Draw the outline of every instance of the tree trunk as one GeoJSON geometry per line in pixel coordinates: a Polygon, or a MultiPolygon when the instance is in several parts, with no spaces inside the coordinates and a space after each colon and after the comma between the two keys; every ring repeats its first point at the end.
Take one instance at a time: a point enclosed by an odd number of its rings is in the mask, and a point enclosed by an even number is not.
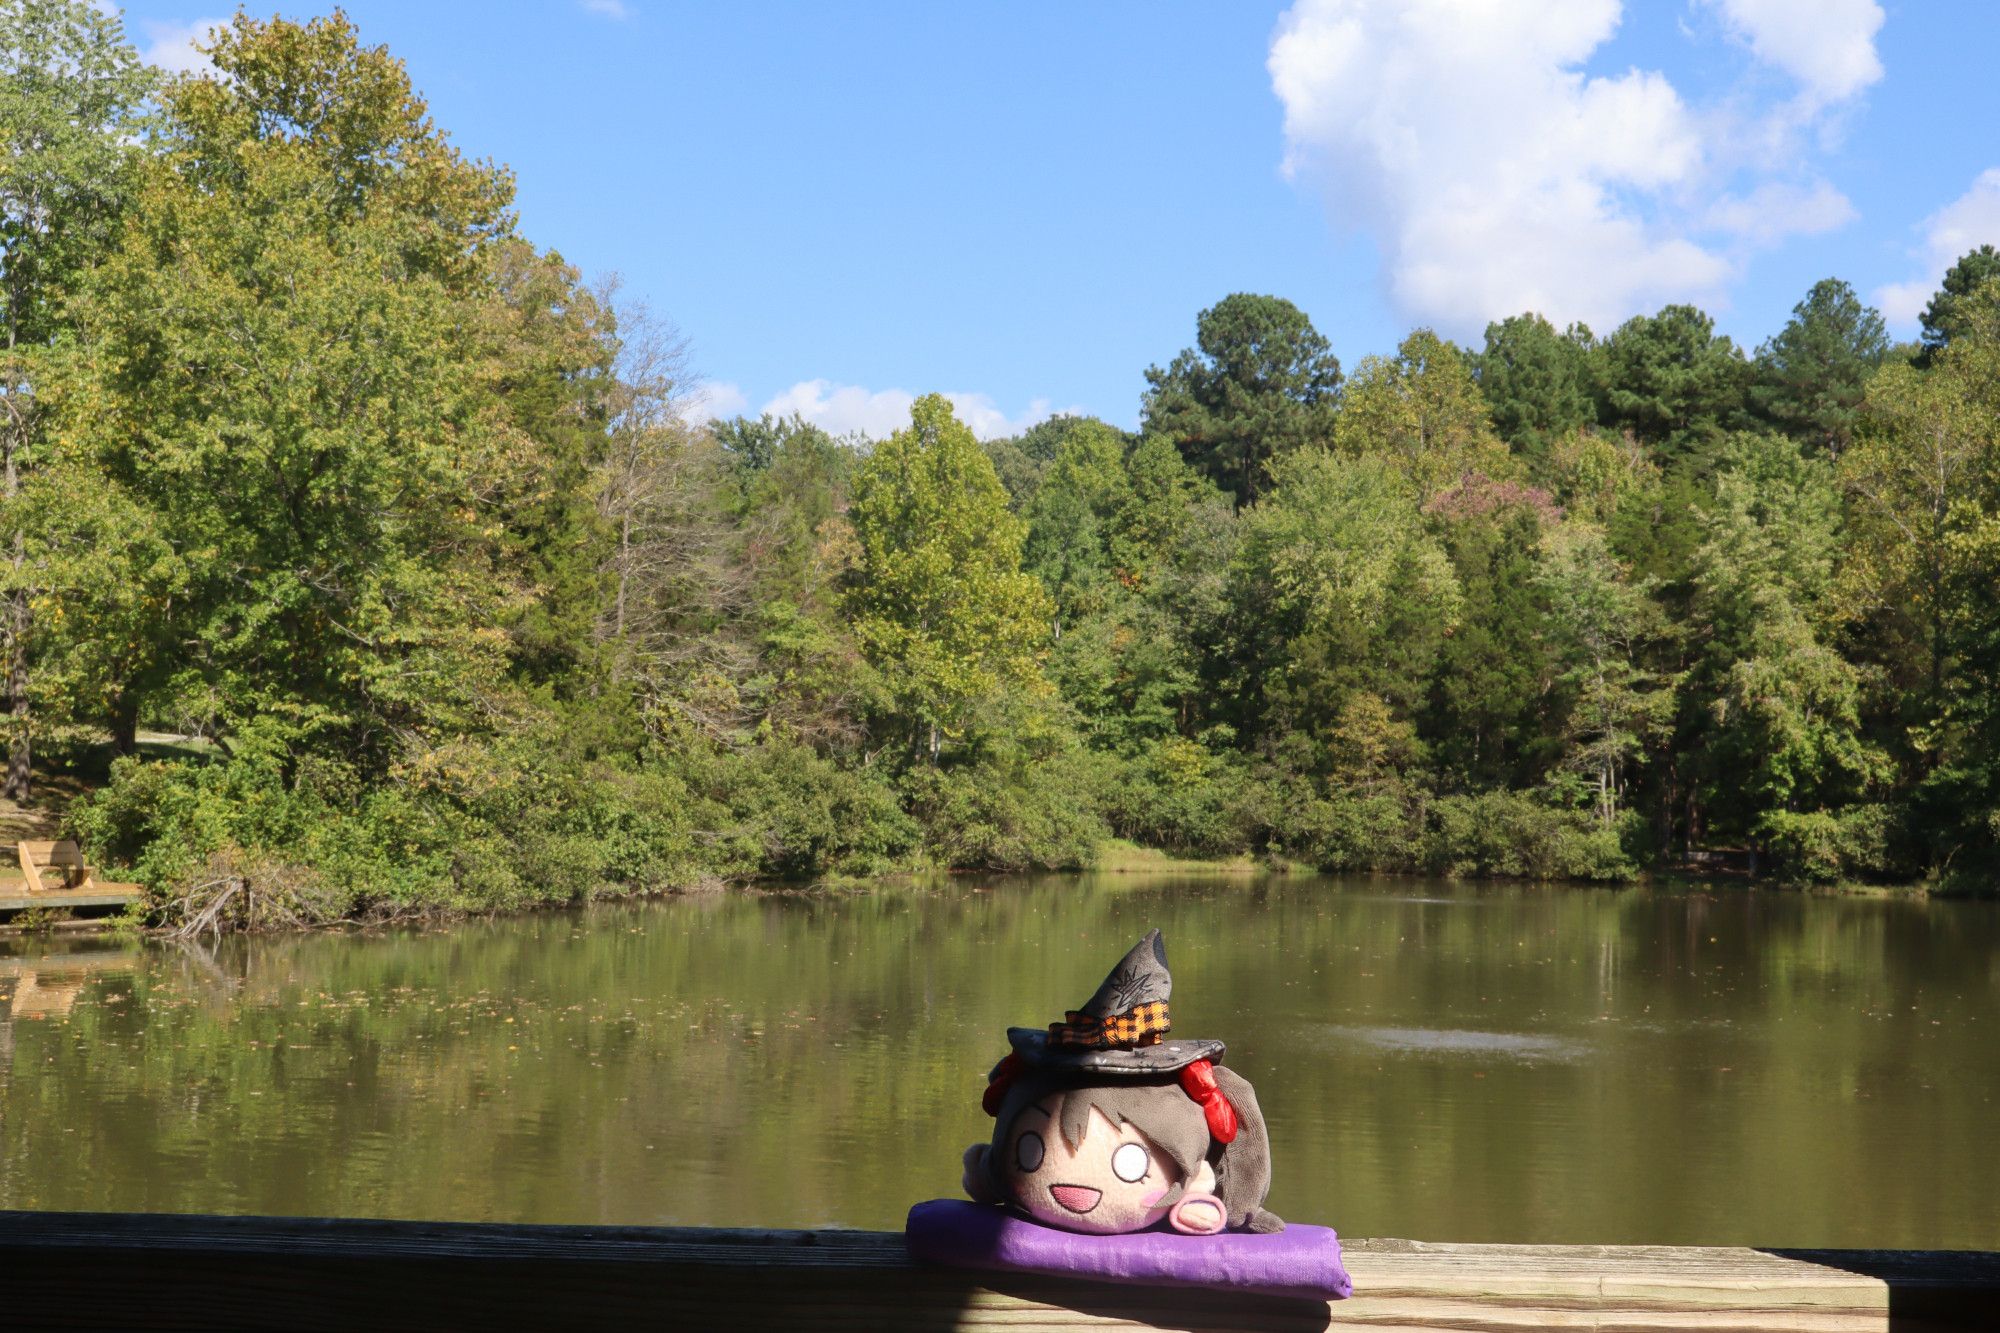
{"type": "MultiPolygon", "coordinates": [[[[19,803],[30,797],[32,777],[31,722],[28,688],[27,640],[31,624],[31,608],[25,583],[26,563],[25,533],[15,526],[11,543],[12,587],[4,629],[6,694],[11,723],[4,778],[0,780],[0,795],[19,803]]],[[[21,478],[22,452],[27,439],[28,419],[21,383],[15,373],[16,318],[8,318],[5,440],[4,447],[4,494],[10,524],[16,524],[15,513],[21,478]]]]}
{"type": "Polygon", "coordinates": [[[121,692],[113,702],[110,720],[114,750],[120,756],[132,755],[137,752],[138,707],[137,698],[126,692],[121,692]]]}
{"type": "Polygon", "coordinates": [[[621,523],[614,619],[615,637],[622,639],[625,633],[627,588],[629,575],[632,520],[629,510],[621,518],[621,523]]]}
{"type": "MultiPolygon", "coordinates": [[[[26,642],[31,622],[31,610],[26,590],[18,587],[13,591],[6,632],[8,706],[13,721],[11,739],[0,794],[16,802],[28,801],[32,785],[32,742],[26,642]]],[[[17,533],[15,560],[17,580],[23,562],[17,533]]]]}

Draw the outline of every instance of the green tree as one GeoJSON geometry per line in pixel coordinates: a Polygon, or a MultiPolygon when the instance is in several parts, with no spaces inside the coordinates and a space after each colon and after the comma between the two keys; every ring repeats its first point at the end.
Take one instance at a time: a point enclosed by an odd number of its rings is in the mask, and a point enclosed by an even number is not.
{"type": "Polygon", "coordinates": [[[1243,504],[1252,503],[1264,490],[1267,467],[1274,458],[1309,443],[1329,440],[1342,376],[1338,359],[1304,313],[1288,301],[1272,296],[1233,294],[1198,316],[1196,347],[1183,350],[1166,368],[1149,367],[1142,409],[1144,428],[1172,439],[1188,461],[1243,504]]]}
{"type": "Polygon", "coordinates": [[[780,436],[767,466],[745,481],[739,529],[756,576],[755,598],[760,604],[783,600],[797,605],[833,607],[829,594],[852,563],[853,534],[846,520],[855,471],[862,456],[854,445],[836,439],[820,428],[808,424],[780,436]]]}
{"type": "Polygon", "coordinates": [[[1108,543],[1110,558],[1122,577],[1146,586],[1160,562],[1171,559],[1198,513],[1208,507],[1221,492],[1187,465],[1171,442],[1158,435],[1145,435],[1132,443],[1125,460],[1127,483],[1121,508],[1112,518],[1108,543]]]}
{"type": "Polygon", "coordinates": [[[1493,432],[1486,405],[1463,354],[1425,328],[1408,335],[1393,358],[1366,357],[1346,385],[1334,439],[1339,450],[1353,456],[1381,455],[1395,461],[1426,499],[1471,473],[1503,477],[1513,470],[1505,446],[1493,432]]]}
{"type": "Polygon", "coordinates": [[[1846,281],[1822,279],[1795,308],[1787,326],[1758,349],[1749,399],[1759,414],[1792,437],[1836,459],[1852,440],[1868,379],[1887,355],[1889,344],[1881,314],[1862,304],[1846,281]]]}
{"type": "Polygon", "coordinates": [[[1133,498],[1124,463],[1124,442],[1119,431],[1095,420],[1068,431],[1028,507],[1029,528],[1024,551],[1025,567],[1039,577],[1051,595],[1054,611],[1052,631],[1059,640],[1067,623],[1105,606],[1114,574],[1110,526],[1133,498]]]}
{"type": "Polygon", "coordinates": [[[1684,717],[1680,744],[1699,768],[1713,831],[1762,837],[1775,814],[1828,813],[1858,798],[1887,775],[1885,755],[1864,736],[1861,713],[1863,674],[1830,645],[1832,589],[1842,525],[1841,502],[1832,464],[1780,435],[1748,433],[1732,436],[1719,450],[1713,498],[1699,514],[1703,540],[1693,554],[1694,611],[1699,657],[1680,690],[1684,717]]]}
{"type": "Polygon", "coordinates": [[[1484,350],[1475,361],[1476,376],[1498,434],[1514,449],[1535,458],[1545,454],[1550,442],[1596,420],[1596,400],[1592,356],[1595,340],[1588,328],[1576,323],[1560,334],[1539,314],[1528,313],[1487,325],[1484,350]]]}
{"type": "Polygon", "coordinates": [[[1292,732],[1321,737],[1356,691],[1382,696],[1406,720],[1421,700],[1439,646],[1462,612],[1462,594],[1450,560],[1422,520],[1416,487],[1393,459],[1376,453],[1355,458],[1313,448],[1274,462],[1269,498],[1246,513],[1239,596],[1251,641],[1244,646],[1242,674],[1267,703],[1261,726],[1267,740],[1292,732]]]}
{"type": "Polygon", "coordinates": [[[1469,508],[1434,526],[1451,561],[1463,595],[1463,610],[1455,629],[1441,647],[1423,715],[1423,735],[1448,781],[1460,788],[1533,786],[1553,756],[1546,702],[1557,673],[1549,648],[1549,630],[1535,554],[1543,527],[1557,520],[1553,508],[1524,496],[1469,508]]]}
{"type": "Polygon", "coordinates": [[[1230,650],[1239,613],[1232,580],[1240,536],[1240,521],[1231,499],[1193,471],[1164,437],[1147,435],[1134,444],[1126,459],[1128,485],[1123,503],[1109,521],[1106,548],[1117,590],[1104,614],[1079,625],[1058,646],[1051,665],[1063,683],[1064,696],[1084,715],[1092,736],[1119,750],[1170,737],[1206,737],[1223,746],[1234,738],[1229,704],[1218,687],[1229,678],[1230,650]]]}
{"type": "Polygon", "coordinates": [[[708,427],[719,445],[738,467],[752,473],[766,470],[794,439],[808,435],[831,440],[821,428],[805,421],[797,412],[782,418],[766,413],[753,420],[741,416],[711,420],[708,427]]]}
{"type": "Polygon", "coordinates": [[[1025,526],[1008,511],[1006,495],[987,456],[942,395],[931,394],[913,405],[911,426],[879,445],[857,474],[851,518],[861,551],[851,609],[858,638],[896,693],[898,714],[934,761],[945,737],[962,734],[980,701],[1010,686],[1034,691],[1042,686],[1039,659],[1049,615],[1048,597],[1037,579],[1020,568],[1025,526]]]}
{"type": "Polygon", "coordinates": [[[1718,443],[1709,498],[1696,514],[1703,538],[1693,557],[1694,578],[1701,591],[1700,613],[1712,638],[1733,646],[1743,641],[1758,613],[1752,609],[1759,588],[1770,588],[1814,618],[1825,618],[1842,537],[1842,508],[1835,466],[1819,454],[1806,452],[1797,442],[1766,432],[1738,432],[1718,443]]]}
{"type": "Polygon", "coordinates": [[[1801,612],[1781,597],[1762,598],[1766,614],[1752,627],[1747,653],[1732,664],[1713,706],[1720,734],[1713,752],[1721,772],[1728,774],[1727,799],[1753,835],[1765,835],[1785,822],[1773,816],[1833,812],[1857,800],[1890,774],[1887,756],[1863,733],[1861,673],[1815,633],[1801,612]]]}
{"type": "Polygon", "coordinates": [[[10,746],[0,792],[17,801],[28,797],[32,770],[30,651],[33,598],[46,587],[22,496],[23,482],[39,461],[43,420],[34,395],[48,348],[64,327],[59,304],[78,274],[103,250],[117,223],[139,151],[132,140],[152,78],[125,41],[117,19],[80,0],[0,0],[0,319],[5,339],[0,361],[0,502],[4,504],[8,569],[3,649],[10,746]]]}
{"type": "Polygon", "coordinates": [[[1946,707],[1948,687],[1968,646],[1969,587],[1984,574],[1980,536],[1986,520],[1985,493],[1995,436],[1979,390],[1963,373],[1973,356],[1944,357],[1943,374],[1928,374],[1895,362],[1885,366],[1870,384],[1866,415],[1857,443],[1841,461],[1840,478],[1858,501],[1847,573],[1858,597],[1880,609],[1893,634],[1911,643],[1917,670],[1904,682],[1919,696],[1918,714],[1933,723],[1946,707]]]}
{"type": "Polygon", "coordinates": [[[1729,337],[1714,333],[1712,318],[1694,307],[1670,304],[1654,316],[1637,316],[1620,326],[1601,346],[1606,406],[1604,424],[1629,430],[1656,450],[1671,456],[1697,450],[1720,432],[1741,424],[1748,378],[1748,364],[1729,337]]]}
{"type": "Polygon", "coordinates": [[[536,592],[512,563],[535,496],[519,487],[549,466],[507,344],[519,318],[494,276],[495,245],[509,227],[507,177],[461,158],[431,124],[397,60],[360,44],[344,18],[262,24],[239,15],[211,49],[218,75],[176,79],[162,93],[156,155],[149,161],[116,250],[88,274],[73,304],[81,333],[57,383],[66,460],[172,540],[182,593],[161,600],[128,653],[107,659],[104,689],[115,736],[129,750],[141,709],[155,705],[202,717],[226,745],[326,746],[370,772],[488,714],[512,651],[506,625],[536,592]]]}
{"type": "Polygon", "coordinates": [[[1854,497],[1852,550],[1842,572],[1850,609],[1877,637],[1885,665],[1904,690],[1900,732],[1911,811],[1926,863],[1976,883],[2000,866],[2000,614],[2000,402],[2000,279],[1972,291],[1958,310],[1965,319],[1922,372],[1902,364],[1887,364],[1872,383],[1860,438],[1842,462],[1841,475],[1854,497]]]}
{"type": "Polygon", "coordinates": [[[1627,583],[1602,529],[1577,521],[1554,527],[1542,537],[1539,579],[1548,609],[1549,639],[1570,698],[1564,735],[1568,746],[1567,765],[1589,781],[1600,827],[1615,825],[1630,769],[1669,710],[1673,693],[1640,665],[1641,641],[1650,613],[1642,590],[1627,583]]]}
{"type": "Polygon", "coordinates": [[[1555,438],[1539,464],[1540,482],[1567,514],[1603,524],[1632,501],[1659,487],[1659,468],[1648,458],[1642,446],[1600,430],[1584,427],[1555,438]]]}
{"type": "Polygon", "coordinates": [[[1981,301],[1990,301],[1994,293],[1987,289],[1995,278],[2000,278],[2000,251],[1990,244],[1983,244],[1959,258],[1945,274],[1939,290],[1928,304],[1921,318],[1922,359],[1926,364],[1955,338],[1961,336],[1977,317],[1976,305],[1981,301]]]}
{"type": "Polygon", "coordinates": [[[613,538],[594,490],[607,456],[607,425],[622,402],[614,367],[620,339],[618,317],[559,255],[539,253],[527,242],[512,234],[494,241],[467,303],[479,322],[465,350],[476,355],[481,381],[475,391],[490,404],[484,425],[504,441],[504,455],[477,469],[483,507],[499,547],[499,566],[525,595],[511,598],[499,621],[511,638],[511,656],[516,675],[560,691],[590,688],[588,662],[606,593],[613,538]]]}

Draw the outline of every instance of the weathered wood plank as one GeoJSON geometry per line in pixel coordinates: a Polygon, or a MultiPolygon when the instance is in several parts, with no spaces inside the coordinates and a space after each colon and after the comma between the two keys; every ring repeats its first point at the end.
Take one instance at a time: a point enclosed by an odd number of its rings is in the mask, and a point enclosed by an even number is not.
{"type": "Polygon", "coordinates": [[[1187,1330],[1423,1329],[1792,1330],[1806,1333],[1987,1327],[2000,1311],[2000,1254],[1776,1252],[1737,1248],[1535,1247],[1360,1241],[1347,1247],[1356,1297],[1331,1305],[922,1268],[907,1260],[899,1235],[866,1232],[543,1226],[0,1212],[0,1325],[60,1329],[411,1329],[606,1326],[629,1319],[664,1328],[915,1330],[1053,1330],[1150,1327],[1187,1330]]]}
{"type": "Polygon", "coordinates": [[[142,893],[138,888],[114,889],[100,887],[92,890],[52,890],[44,892],[17,892],[0,894],[0,911],[16,911],[34,908],[121,908],[139,899],[142,893]]]}

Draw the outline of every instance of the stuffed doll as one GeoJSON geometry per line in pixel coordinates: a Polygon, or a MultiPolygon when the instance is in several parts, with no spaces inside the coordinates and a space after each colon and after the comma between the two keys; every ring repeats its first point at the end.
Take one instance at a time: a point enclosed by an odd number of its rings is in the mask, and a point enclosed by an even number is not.
{"type": "Polygon", "coordinates": [[[1171,978],[1159,930],[1140,939],[1083,1007],[1046,1029],[1009,1029],[1012,1051],[990,1073],[982,1105],[995,1120],[991,1140],[964,1151],[962,1185],[973,1201],[935,1199],[912,1206],[904,1233],[910,1254],[920,1262],[1162,1287],[1199,1287],[1321,1302],[1345,1298],[1352,1290],[1336,1233],[1325,1226],[1287,1225],[1263,1206],[1272,1178],[1262,1110],[1248,1081],[1219,1065],[1225,1045],[1213,1039],[1169,1039],[1171,978]]]}
{"type": "Polygon", "coordinates": [[[1130,950],[1083,1007],[1045,1030],[1014,1028],[1007,1033],[1013,1050],[990,1074],[983,1107],[996,1118],[991,1141],[965,1150],[963,1187],[975,1201],[1009,1205],[1044,1225],[1108,1236],[1166,1226],[1188,1235],[1212,1235],[1226,1231],[1278,1232],[1285,1224],[1262,1206],[1271,1178],[1266,1127],[1250,1082],[1218,1064],[1226,1047],[1214,1039],[1169,1039],[1171,977],[1161,933],[1155,928],[1130,950]]]}

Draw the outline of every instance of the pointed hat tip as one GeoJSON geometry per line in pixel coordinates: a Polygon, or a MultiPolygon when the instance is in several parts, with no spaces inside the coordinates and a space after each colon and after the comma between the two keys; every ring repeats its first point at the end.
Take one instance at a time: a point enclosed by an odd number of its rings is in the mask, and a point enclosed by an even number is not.
{"type": "Polygon", "coordinates": [[[1168,1000],[1172,983],[1162,932],[1157,927],[1148,931],[1114,967],[1082,1010],[1102,1018],[1128,1011],[1140,1003],[1168,1000]]]}

